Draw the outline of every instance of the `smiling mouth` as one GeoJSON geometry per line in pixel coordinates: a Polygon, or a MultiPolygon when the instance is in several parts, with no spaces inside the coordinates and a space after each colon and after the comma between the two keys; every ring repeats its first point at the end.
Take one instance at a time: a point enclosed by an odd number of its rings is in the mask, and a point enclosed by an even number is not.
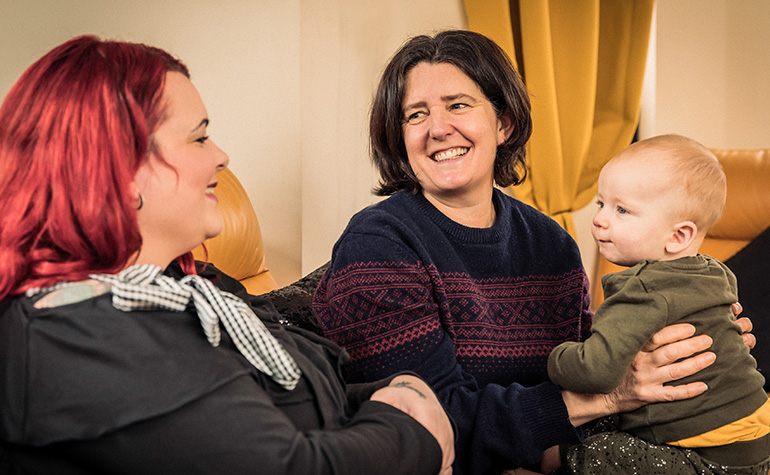
{"type": "Polygon", "coordinates": [[[465,147],[460,147],[435,153],[431,157],[432,161],[441,162],[446,161],[458,158],[463,156],[469,152],[469,148],[465,147]]]}

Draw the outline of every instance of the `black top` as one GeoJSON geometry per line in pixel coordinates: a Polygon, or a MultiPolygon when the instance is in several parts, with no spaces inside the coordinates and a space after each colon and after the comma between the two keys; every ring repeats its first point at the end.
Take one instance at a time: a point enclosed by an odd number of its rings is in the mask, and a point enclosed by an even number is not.
{"type": "MultiPolygon", "coordinates": [[[[224,330],[219,348],[210,346],[194,312],[123,312],[112,307],[110,293],[72,304],[36,310],[33,300],[23,296],[7,298],[0,305],[0,436],[6,455],[0,455],[0,472],[76,474],[91,473],[333,473],[402,474],[437,473],[442,456],[437,441],[414,419],[389,405],[367,400],[373,392],[389,382],[344,386],[339,370],[347,355],[337,346],[309,332],[277,323],[279,315],[268,300],[248,295],[241,284],[211,267],[201,273],[219,287],[245,299],[296,361],[303,373],[297,388],[287,391],[249,364],[235,348],[224,330]]],[[[172,265],[167,274],[180,277],[182,272],[172,265]]]]}

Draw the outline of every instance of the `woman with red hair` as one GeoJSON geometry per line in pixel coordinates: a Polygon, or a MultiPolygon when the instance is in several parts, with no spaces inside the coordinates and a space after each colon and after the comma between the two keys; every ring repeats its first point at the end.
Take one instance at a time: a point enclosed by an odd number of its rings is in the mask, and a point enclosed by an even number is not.
{"type": "Polygon", "coordinates": [[[425,382],[406,373],[374,383],[344,386],[339,369],[346,356],[336,345],[302,330],[279,325],[277,312],[267,300],[247,295],[241,284],[211,267],[197,269],[189,251],[222,230],[222,220],[217,212],[216,173],[228,165],[228,157],[207,136],[208,115],[184,65],[164,51],[144,45],[79,37],[60,45],[32,65],[14,85],[0,110],[0,275],[0,473],[404,473],[450,473],[453,456],[453,429],[442,407],[425,382]]]}

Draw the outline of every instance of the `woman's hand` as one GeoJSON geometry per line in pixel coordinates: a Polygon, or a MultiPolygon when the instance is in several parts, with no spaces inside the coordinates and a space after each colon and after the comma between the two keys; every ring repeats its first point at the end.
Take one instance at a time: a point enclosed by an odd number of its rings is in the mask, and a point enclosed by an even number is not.
{"type": "Polygon", "coordinates": [[[452,464],[454,460],[454,433],[449,418],[434,393],[426,383],[417,377],[409,375],[401,375],[394,378],[388,386],[378,390],[372,395],[371,400],[382,402],[393,406],[408,414],[423,425],[437,439],[442,451],[443,457],[440,475],[448,475],[452,473],[452,464]]]}
{"type": "Polygon", "coordinates": [[[549,448],[544,451],[543,456],[541,460],[540,469],[543,474],[548,474],[557,469],[561,466],[561,462],[560,447],[557,445],[549,448]]]}
{"type": "Polygon", "coordinates": [[[616,413],[631,411],[648,403],[672,401],[691,398],[707,390],[707,385],[701,381],[675,386],[664,386],[664,384],[694,374],[713,363],[716,357],[713,352],[704,352],[712,345],[712,339],[706,335],[694,336],[695,326],[688,324],[677,324],[668,326],[653,335],[642,350],[636,356],[621,385],[609,394],[580,394],[567,391],[562,392],[572,425],[578,426],[596,418],[616,413]]]}
{"type": "MultiPolygon", "coordinates": [[[[708,389],[704,382],[696,382],[675,386],[665,386],[664,383],[674,381],[696,373],[713,363],[717,357],[711,352],[705,352],[712,344],[711,338],[706,335],[694,337],[695,327],[689,324],[676,324],[664,328],[652,336],[645,346],[636,356],[621,385],[608,395],[580,394],[564,390],[562,394],[569,414],[571,423],[576,426],[610,414],[630,411],[650,403],[672,401],[686,399],[699,395],[708,389]]],[[[751,332],[753,326],[750,319],[743,317],[736,320],[742,332],[744,343],[752,349],[756,344],[756,338],[751,332]]],[[[731,308],[736,317],[743,311],[740,303],[734,303],[731,308]]]]}
{"type": "Polygon", "coordinates": [[[713,342],[709,336],[705,335],[694,337],[695,327],[689,324],[679,324],[666,327],[654,334],[634,360],[621,385],[609,395],[611,405],[615,408],[614,412],[627,412],[652,402],[665,402],[691,398],[704,392],[709,388],[702,382],[695,382],[676,386],[664,385],[664,383],[671,382],[696,373],[714,362],[717,356],[712,352],[705,352],[713,342]]]}
{"type": "MultiPolygon", "coordinates": [[[[706,383],[698,382],[675,386],[664,386],[663,383],[674,381],[693,374],[710,365],[715,361],[716,355],[709,351],[687,359],[693,354],[706,350],[712,343],[711,338],[705,335],[690,338],[696,329],[690,324],[680,324],[667,327],[654,334],[635,359],[621,386],[611,394],[618,412],[626,412],[650,403],[672,401],[691,398],[708,390],[706,383]],[[681,358],[688,358],[682,361],[677,361],[681,358]]],[[[744,317],[736,320],[742,331],[744,343],[753,348],[757,339],[751,334],[752,326],[750,319],[744,317]]],[[[734,303],[731,308],[736,317],[742,312],[742,306],[738,303],[734,303]]]]}

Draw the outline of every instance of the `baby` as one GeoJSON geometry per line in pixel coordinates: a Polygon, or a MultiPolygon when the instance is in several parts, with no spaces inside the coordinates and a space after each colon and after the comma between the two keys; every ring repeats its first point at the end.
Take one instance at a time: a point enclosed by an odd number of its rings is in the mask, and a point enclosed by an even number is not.
{"type": "Polygon", "coordinates": [[[696,334],[708,334],[713,340],[712,350],[717,356],[715,364],[680,382],[705,381],[710,388],[706,393],[687,400],[649,405],[618,416],[619,428],[644,441],[688,448],[709,461],[728,466],[742,466],[758,464],[770,456],[770,404],[763,388],[764,382],[734,320],[731,304],[738,301],[735,275],[723,264],[710,256],[697,254],[708,229],[720,218],[725,202],[726,180],[718,160],[709,150],[694,140],[676,135],[664,135],[634,143],[616,156],[603,168],[598,181],[598,211],[593,220],[592,233],[602,256],[613,263],[632,268],[604,276],[602,283],[606,298],[595,314],[592,335],[583,343],[567,342],[555,348],[548,359],[548,372],[551,379],[564,389],[586,393],[608,393],[618,386],[637,353],[655,332],[673,323],[692,323],[696,328],[696,334]]]}

